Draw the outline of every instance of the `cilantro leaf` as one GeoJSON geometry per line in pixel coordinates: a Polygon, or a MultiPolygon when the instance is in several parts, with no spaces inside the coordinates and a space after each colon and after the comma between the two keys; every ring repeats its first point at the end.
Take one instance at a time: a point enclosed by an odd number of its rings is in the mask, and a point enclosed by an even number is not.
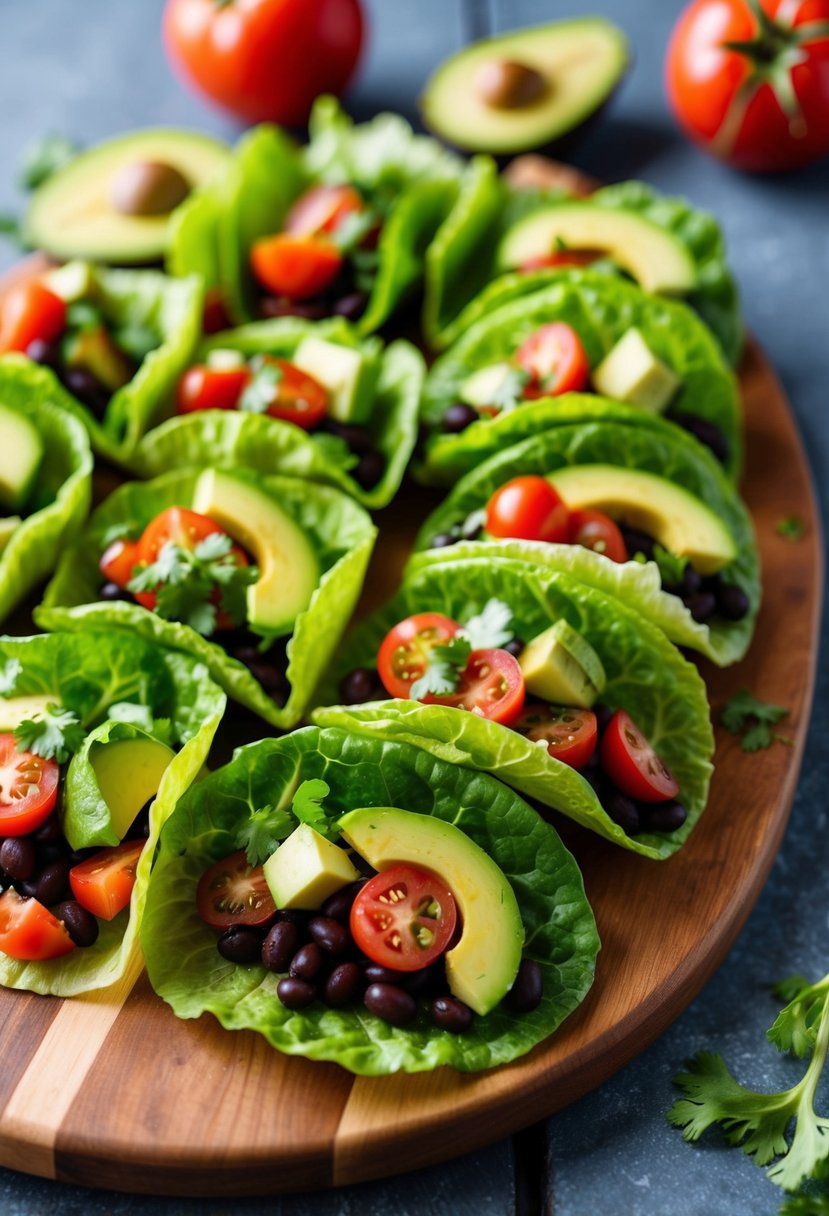
{"type": "Polygon", "coordinates": [[[470,642],[462,631],[446,643],[434,646],[429,655],[429,661],[421,677],[411,685],[410,693],[411,699],[418,700],[429,694],[440,696],[454,692],[458,687],[460,675],[467,663],[472,649],[470,642]]]}
{"type": "Polygon", "coordinates": [[[364,239],[380,223],[380,217],[373,211],[369,209],[364,209],[359,211],[346,214],[338,223],[335,231],[329,235],[329,239],[341,253],[348,254],[358,249],[364,239]]]}
{"type": "Polygon", "coordinates": [[[279,385],[283,378],[283,372],[274,362],[266,360],[263,356],[255,356],[250,362],[252,376],[242,393],[237,408],[242,411],[264,414],[274,402],[278,396],[279,385]]]}
{"type": "Polygon", "coordinates": [[[63,135],[50,133],[33,142],[24,153],[19,176],[19,184],[23,189],[31,191],[37,188],[56,172],[63,168],[75,158],[80,150],[79,144],[63,135]]]}
{"type": "Polygon", "coordinates": [[[258,578],[258,569],[251,565],[238,565],[232,552],[233,542],[226,533],[217,532],[204,537],[192,551],[171,540],[163,545],[154,563],[137,569],[126,587],[131,593],[152,592],[156,594],[155,612],[164,619],[183,621],[204,636],[211,636],[217,625],[217,610],[215,600],[219,599],[222,611],[236,624],[241,624],[245,617],[246,603],[245,594],[247,586],[258,578]]]}
{"type": "Polygon", "coordinates": [[[787,516],[781,517],[777,522],[775,530],[778,535],[784,538],[792,541],[796,541],[802,538],[805,533],[806,529],[805,521],[798,515],[793,514],[787,516]]]}
{"type": "Polygon", "coordinates": [[[757,699],[745,689],[741,689],[724,707],[721,714],[722,725],[733,734],[741,736],[741,748],[747,752],[755,752],[769,747],[774,740],[787,743],[792,741],[771,730],[772,726],[788,715],[788,709],[757,699]]]}
{"type": "Polygon", "coordinates": [[[659,570],[661,580],[664,586],[675,586],[681,583],[688,563],[688,558],[674,555],[657,543],[653,548],[653,559],[659,570]]]}
{"type": "Polygon", "coordinates": [[[335,840],[339,834],[336,824],[331,822],[320,805],[330,792],[330,786],[319,777],[301,782],[294,794],[291,808],[294,816],[302,823],[307,825],[329,840],[335,840]]]}
{"type": "Polygon", "coordinates": [[[514,638],[514,632],[511,627],[512,621],[512,611],[507,604],[492,597],[484,606],[480,613],[473,615],[465,624],[462,630],[471,643],[471,649],[496,649],[502,647],[514,638]]]}
{"type": "Polygon", "coordinates": [[[253,866],[261,864],[277,850],[279,843],[292,833],[295,827],[295,822],[290,812],[283,808],[265,806],[250,813],[249,819],[240,827],[236,837],[236,846],[240,849],[245,849],[248,863],[253,866]]]}
{"type": "Polygon", "coordinates": [[[213,532],[208,535],[198,542],[194,550],[194,555],[199,561],[212,562],[229,554],[232,548],[232,540],[228,534],[221,532],[213,532]]]}
{"type": "Polygon", "coordinates": [[[71,302],[67,308],[66,319],[67,327],[76,330],[84,330],[95,329],[103,325],[103,317],[99,308],[90,301],[81,299],[71,302]]]}
{"type": "Polygon", "coordinates": [[[502,412],[508,412],[524,401],[524,391],[531,379],[531,373],[523,368],[512,368],[492,395],[492,400],[486,404],[497,408],[502,412]]]}
{"type": "Polygon", "coordinates": [[[17,682],[23,670],[20,660],[13,656],[7,660],[0,671],[0,695],[4,696],[8,696],[16,690],[17,682]]]}
{"type": "Polygon", "coordinates": [[[799,1057],[804,1056],[814,1045],[818,1025],[829,995],[829,975],[815,984],[810,984],[801,976],[791,976],[774,987],[775,996],[788,1001],[767,1033],[767,1038],[781,1051],[789,1051],[799,1057]]]}
{"type": "Polygon", "coordinates": [[[73,711],[50,703],[36,718],[22,720],[14,731],[15,740],[19,750],[31,752],[45,759],[54,759],[64,764],[73,753],[79,749],[83,743],[86,732],[78,717],[73,711]]]}

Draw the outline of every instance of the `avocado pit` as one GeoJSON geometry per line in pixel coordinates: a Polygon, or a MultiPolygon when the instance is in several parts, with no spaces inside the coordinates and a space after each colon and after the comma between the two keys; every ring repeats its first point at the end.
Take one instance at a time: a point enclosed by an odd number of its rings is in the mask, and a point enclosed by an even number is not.
{"type": "Polygon", "coordinates": [[[542,73],[520,61],[499,57],[482,63],[476,75],[475,86],[480,99],[491,108],[513,110],[531,106],[545,97],[549,90],[549,81],[542,73]]]}
{"type": "Polygon", "coordinates": [[[113,175],[110,184],[110,200],[115,210],[120,214],[130,216],[156,216],[169,214],[189,195],[191,187],[184,175],[172,165],[161,161],[142,161],[130,162],[122,167],[113,175]]]}

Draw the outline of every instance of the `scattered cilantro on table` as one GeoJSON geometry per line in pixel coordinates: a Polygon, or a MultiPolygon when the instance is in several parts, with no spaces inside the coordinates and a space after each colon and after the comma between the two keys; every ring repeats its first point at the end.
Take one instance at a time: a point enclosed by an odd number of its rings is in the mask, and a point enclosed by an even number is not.
{"type": "Polygon", "coordinates": [[[753,752],[767,748],[775,741],[791,745],[791,739],[772,730],[773,726],[787,716],[789,711],[786,707],[774,705],[756,698],[746,689],[742,689],[730,699],[722,711],[721,720],[726,729],[733,734],[740,736],[742,751],[753,752]]]}

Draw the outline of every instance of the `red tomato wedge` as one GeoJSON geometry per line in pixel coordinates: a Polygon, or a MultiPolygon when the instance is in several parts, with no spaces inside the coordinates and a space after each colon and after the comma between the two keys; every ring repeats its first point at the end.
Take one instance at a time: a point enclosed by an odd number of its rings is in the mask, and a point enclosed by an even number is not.
{"type": "Polygon", "coordinates": [[[614,714],[603,735],[600,745],[600,757],[603,768],[615,785],[633,799],[646,802],[670,801],[676,798],[679,792],[679,784],[643,734],[624,709],[614,714]]]}
{"type": "Polygon", "coordinates": [[[362,887],[353,904],[350,916],[351,933],[357,946],[374,962],[396,971],[409,972],[424,968],[437,959],[451,942],[457,921],[457,912],[454,896],[441,878],[430,872],[406,863],[399,863],[377,874],[362,887]]]}
{"type": "Polygon", "coordinates": [[[237,408],[242,394],[251,377],[251,373],[247,366],[230,369],[217,369],[204,365],[195,365],[187,370],[179,381],[176,396],[176,404],[178,413],[187,413],[205,410],[231,410],[237,408]]]}
{"type": "Polygon", "coordinates": [[[301,301],[317,296],[334,282],[343,264],[343,256],[331,241],[320,237],[294,236],[284,232],[255,242],[250,255],[252,270],[260,284],[271,294],[301,301]]]}
{"type": "Polygon", "coordinates": [[[290,422],[306,430],[312,430],[320,424],[327,412],[329,404],[328,390],[313,377],[288,361],[270,356],[263,356],[265,362],[276,367],[280,373],[279,381],[274,387],[274,397],[266,412],[268,416],[290,422]]]}
{"type": "Polygon", "coordinates": [[[59,778],[59,767],[57,762],[17,749],[14,733],[1,733],[0,738],[0,836],[18,836],[30,833],[46,820],[56,804],[59,778]]]}
{"type": "Polygon", "coordinates": [[[586,509],[573,511],[570,517],[570,528],[569,537],[570,543],[576,544],[602,554],[617,563],[625,563],[628,559],[627,547],[619,527],[611,517],[602,512],[586,509]]]}
{"type": "Polygon", "coordinates": [[[97,917],[110,921],[129,904],[136,879],[136,868],[145,840],[129,840],[116,847],[102,849],[70,870],[69,879],[74,897],[79,904],[97,917]]]}
{"type": "Polygon", "coordinates": [[[381,681],[391,697],[409,698],[411,685],[423,675],[433,648],[449,641],[460,630],[460,625],[455,621],[439,613],[426,612],[414,615],[403,620],[390,630],[383,641],[378,652],[377,668],[381,681]]]}
{"type": "Polygon", "coordinates": [[[0,896],[0,951],[10,957],[23,961],[43,961],[59,957],[74,949],[75,945],[63,923],[54,916],[45,906],[35,899],[21,896],[12,888],[8,888],[0,896]]]}
{"type": "Polygon", "coordinates": [[[265,879],[262,866],[250,866],[243,849],[216,862],[202,876],[197,887],[197,909],[199,917],[214,929],[221,931],[233,925],[264,926],[275,916],[276,906],[265,879]]]}
{"type": "Polygon", "coordinates": [[[473,651],[461,675],[457,689],[454,693],[441,696],[429,694],[422,699],[427,704],[438,704],[463,709],[504,725],[512,725],[518,717],[524,705],[525,689],[523,674],[519,662],[508,652],[498,648],[473,651]]]}
{"type": "Polygon", "coordinates": [[[106,579],[120,587],[125,588],[133,576],[135,568],[141,560],[140,552],[138,543],[127,539],[119,539],[112,542],[104,552],[99,562],[99,569],[106,579]]]}
{"type": "Polygon", "coordinates": [[[295,236],[315,236],[322,233],[335,233],[349,215],[359,213],[365,209],[364,200],[358,191],[350,185],[341,186],[321,184],[306,191],[292,205],[285,219],[284,231],[295,236]]]}
{"type": "Polygon", "coordinates": [[[517,720],[513,724],[513,729],[532,741],[544,740],[551,756],[577,770],[583,769],[593,754],[597,743],[598,732],[596,716],[591,710],[557,706],[540,702],[526,704],[517,720]]]}
{"type": "Polygon", "coordinates": [[[66,328],[66,303],[37,280],[33,279],[16,284],[5,293],[0,304],[0,352],[24,352],[36,339],[50,343],[61,336],[66,328]]]}
{"type": "Polygon", "coordinates": [[[587,386],[590,375],[590,366],[585,350],[577,333],[572,327],[562,322],[554,322],[543,326],[528,337],[516,352],[515,361],[531,375],[531,381],[524,391],[524,396],[529,399],[583,390],[587,386]]]}
{"type": "Polygon", "coordinates": [[[565,542],[569,539],[570,515],[568,508],[555,489],[544,477],[528,475],[508,481],[494,493],[487,504],[485,527],[489,535],[500,538],[515,538],[547,542],[565,542]]]}

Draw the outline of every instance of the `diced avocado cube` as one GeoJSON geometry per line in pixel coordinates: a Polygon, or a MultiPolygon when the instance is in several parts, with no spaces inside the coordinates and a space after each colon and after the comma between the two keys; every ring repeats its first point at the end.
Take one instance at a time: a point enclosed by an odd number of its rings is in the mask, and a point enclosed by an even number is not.
{"type": "Polygon", "coordinates": [[[25,506],[40,468],[44,452],[44,444],[40,433],[24,414],[0,404],[0,507],[15,511],[25,506]]]}
{"type": "Polygon", "coordinates": [[[458,394],[460,401],[475,407],[492,406],[496,401],[500,391],[515,371],[509,363],[499,362],[482,368],[471,374],[463,383],[458,394]]]}
{"type": "Polygon", "coordinates": [[[91,264],[84,261],[71,261],[47,273],[43,278],[43,284],[51,291],[69,304],[91,297],[96,293],[91,264]]]}
{"type": "Polygon", "coordinates": [[[653,354],[639,330],[632,327],[626,332],[592,373],[593,385],[600,394],[619,401],[637,405],[650,412],[662,414],[681,385],[681,380],[665,363],[653,354]]]}
{"type": "Polygon", "coordinates": [[[0,700],[0,731],[5,732],[14,731],[23,721],[32,720],[42,717],[48,706],[59,703],[60,698],[57,693],[24,695],[0,700]]]}
{"type": "Polygon", "coordinates": [[[317,910],[329,896],[360,877],[358,872],[343,849],[329,841],[307,824],[301,824],[265,863],[263,869],[265,878],[277,907],[317,910]]]}
{"type": "Polygon", "coordinates": [[[362,424],[369,420],[379,368],[377,361],[366,357],[361,351],[310,336],[302,341],[290,362],[322,384],[329,394],[329,416],[342,423],[362,424]]]}
{"type": "Polygon", "coordinates": [[[207,366],[216,371],[232,371],[244,367],[246,363],[245,357],[240,351],[223,348],[218,348],[208,351],[206,359],[207,366]]]}
{"type": "Polygon", "coordinates": [[[561,619],[529,642],[519,657],[527,691],[534,696],[554,704],[590,708],[605,689],[606,677],[600,658],[592,646],[565,619],[561,619]]]}
{"type": "Polygon", "coordinates": [[[83,329],[68,335],[63,341],[63,356],[67,367],[82,368],[89,372],[112,394],[132,380],[134,365],[115,343],[105,327],[101,325],[93,328],[83,329]]]}

